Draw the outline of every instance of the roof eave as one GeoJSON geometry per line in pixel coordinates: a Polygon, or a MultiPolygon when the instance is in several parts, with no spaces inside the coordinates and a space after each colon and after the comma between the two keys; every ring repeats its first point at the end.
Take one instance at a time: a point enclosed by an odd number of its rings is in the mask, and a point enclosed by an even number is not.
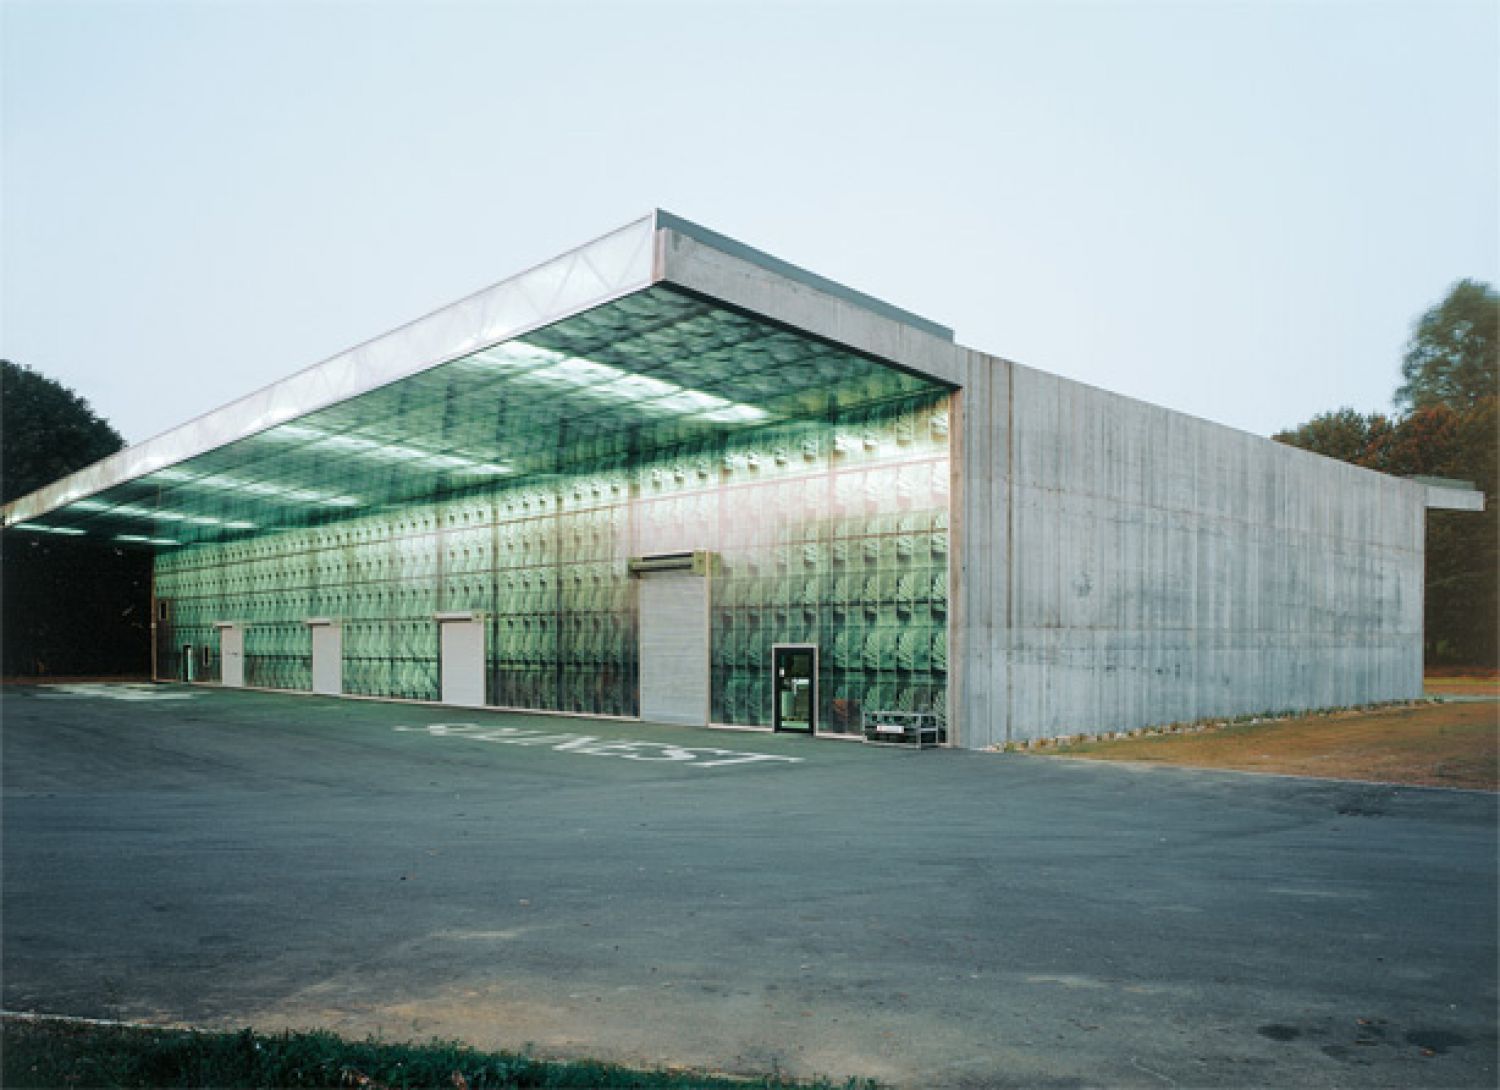
{"type": "Polygon", "coordinates": [[[954,344],[951,330],[785,262],[659,209],[584,245],[78,471],[0,508],[0,526],[10,527],[314,412],[663,282],[865,354],[922,377],[957,387],[963,350],[954,344]]]}
{"type": "Polygon", "coordinates": [[[0,508],[0,524],[5,527],[41,517],[63,506],[302,416],[650,286],[654,281],[653,216],[646,216],[580,247],[270,385],[153,438],[116,453],[0,508]]]}

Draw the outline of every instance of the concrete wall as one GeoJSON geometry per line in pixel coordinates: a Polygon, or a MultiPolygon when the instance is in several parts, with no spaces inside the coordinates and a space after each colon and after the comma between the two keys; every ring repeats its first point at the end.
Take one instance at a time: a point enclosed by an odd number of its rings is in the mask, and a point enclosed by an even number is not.
{"type": "Polygon", "coordinates": [[[957,385],[953,426],[949,717],[959,744],[976,748],[1010,741],[1276,710],[1343,705],[1420,696],[1425,488],[991,357],[723,251],[668,228],[657,235],[656,276],[957,385]]]}
{"type": "Polygon", "coordinates": [[[1421,694],[1424,488],[1297,450],[1267,440],[990,357],[969,352],[962,395],[955,524],[960,744],[973,747],[1081,732],[1113,730],[1216,716],[1411,698],[1421,694]]]}

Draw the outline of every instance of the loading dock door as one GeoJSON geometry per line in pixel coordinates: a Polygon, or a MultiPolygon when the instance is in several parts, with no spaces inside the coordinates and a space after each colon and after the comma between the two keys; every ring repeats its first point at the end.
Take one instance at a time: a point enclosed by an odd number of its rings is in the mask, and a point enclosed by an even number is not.
{"type": "Polygon", "coordinates": [[[220,642],[220,652],[221,684],[226,687],[243,687],[245,683],[244,660],[244,628],[240,625],[223,625],[218,627],[220,642]]]}
{"type": "Polygon", "coordinates": [[[463,618],[439,618],[440,648],[441,703],[450,705],[482,708],[485,704],[485,623],[466,614],[463,618]]]}
{"type": "Polygon", "coordinates": [[[312,690],[314,694],[337,695],[342,694],[342,651],[341,628],[338,624],[325,622],[310,622],[312,638],[312,690]]]}
{"type": "Polygon", "coordinates": [[[668,571],[641,575],[639,585],[640,718],[649,721],[689,725],[707,725],[710,695],[708,579],[688,571],[668,571]]]}

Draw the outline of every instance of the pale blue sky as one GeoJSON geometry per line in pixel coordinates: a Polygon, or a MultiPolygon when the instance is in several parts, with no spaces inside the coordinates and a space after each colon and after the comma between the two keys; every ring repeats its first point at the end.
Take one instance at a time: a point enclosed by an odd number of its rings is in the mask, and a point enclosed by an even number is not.
{"type": "Polygon", "coordinates": [[[1162,3],[156,3],[5,0],[3,8],[3,213],[0,351],[76,387],[134,443],[661,206],[954,328],[963,344],[1264,434],[1341,405],[1386,409],[1411,321],[1461,276],[1500,280],[1500,6],[1486,2],[1162,3]]]}

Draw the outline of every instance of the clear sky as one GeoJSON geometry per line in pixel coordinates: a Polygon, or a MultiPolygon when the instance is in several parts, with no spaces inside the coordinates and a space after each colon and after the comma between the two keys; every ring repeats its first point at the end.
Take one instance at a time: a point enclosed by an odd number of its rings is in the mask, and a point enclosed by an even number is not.
{"type": "Polygon", "coordinates": [[[135,443],[661,206],[954,328],[961,343],[1264,435],[1338,406],[1387,409],[1412,320],[1463,276],[1500,281],[1500,4],[1481,2],[907,3],[332,3],[4,0],[0,352],[73,386],[135,443]]]}

